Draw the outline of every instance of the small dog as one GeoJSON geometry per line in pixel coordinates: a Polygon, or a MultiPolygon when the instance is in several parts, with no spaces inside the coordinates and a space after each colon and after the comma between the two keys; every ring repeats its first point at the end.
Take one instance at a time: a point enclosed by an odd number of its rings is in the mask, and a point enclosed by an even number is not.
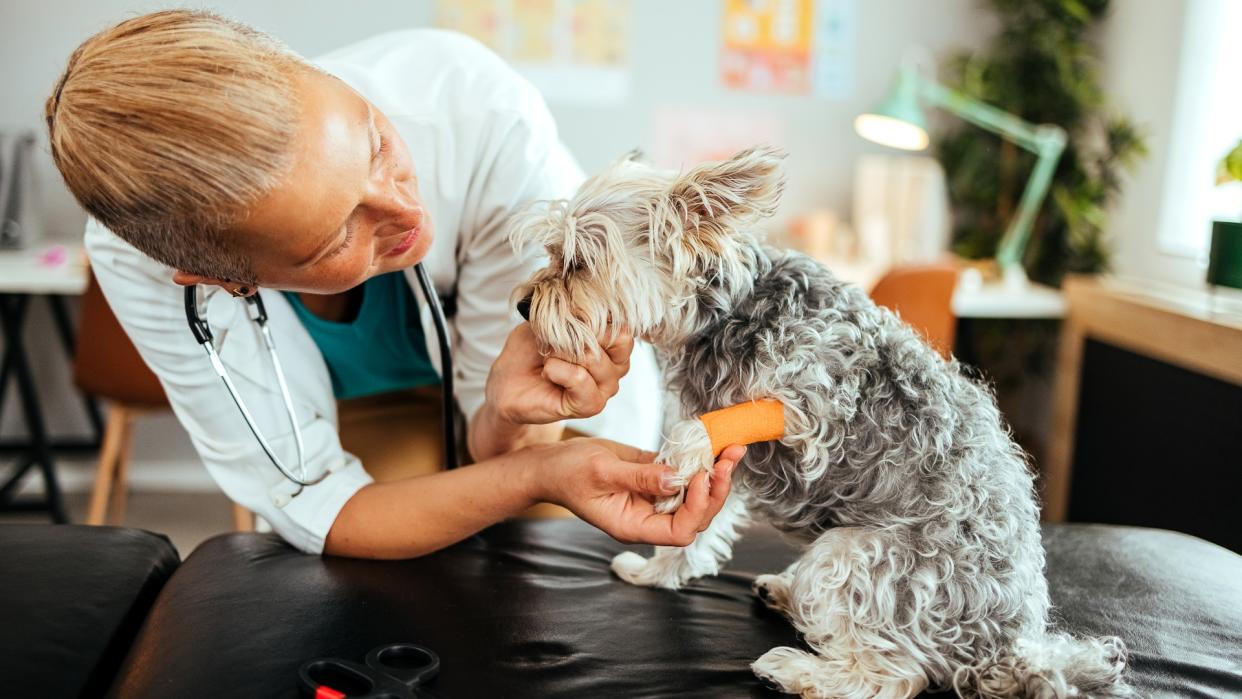
{"type": "MultiPolygon", "coordinates": [[[[803,555],[783,572],[758,576],[753,587],[765,604],[789,617],[811,650],[775,647],[751,665],[756,675],[786,692],[815,697],[909,697],[926,688],[952,688],[965,697],[1125,696],[1131,692],[1121,679],[1126,653],[1119,638],[1081,640],[1048,630],[1049,604],[1033,480],[1023,455],[1008,436],[992,396],[928,346],[907,324],[806,256],[760,244],[754,225],[775,210],[783,187],[780,152],[760,147],[683,173],[661,171],[628,156],[585,183],[572,200],[541,203],[513,220],[513,243],[545,245],[551,262],[514,292],[527,304],[534,333],[549,353],[580,359],[596,339],[623,325],[656,347],[683,419],[672,427],[658,460],[676,467],[684,483],[714,460],[700,413],[756,399],[778,399],[784,406],[786,432],[782,440],[753,445],[736,473],[734,491],[709,528],[687,547],[659,547],[650,559],[627,551],[613,560],[615,574],[634,584],[675,589],[694,578],[718,573],[747,517],[762,518],[805,544],[803,555]]],[[[657,503],[666,512],[680,505],[676,496],[657,503]]]]}

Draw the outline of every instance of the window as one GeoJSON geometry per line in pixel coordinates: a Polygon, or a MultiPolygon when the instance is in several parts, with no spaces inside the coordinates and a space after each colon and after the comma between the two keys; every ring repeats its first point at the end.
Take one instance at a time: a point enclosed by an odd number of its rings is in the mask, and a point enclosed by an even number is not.
{"type": "Polygon", "coordinates": [[[1164,198],[1157,243],[1160,251],[1174,255],[1206,260],[1212,219],[1242,220],[1242,182],[1217,187],[1215,180],[1218,162],[1242,137],[1242,76],[1239,72],[1237,36],[1242,35],[1242,0],[1191,0],[1188,4],[1169,146],[1168,168],[1165,173],[1164,198]]]}

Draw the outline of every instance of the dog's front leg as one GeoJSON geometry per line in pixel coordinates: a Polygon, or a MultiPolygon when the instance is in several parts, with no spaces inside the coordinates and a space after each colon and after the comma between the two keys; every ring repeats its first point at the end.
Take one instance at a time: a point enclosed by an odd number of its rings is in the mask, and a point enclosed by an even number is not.
{"type": "Polygon", "coordinates": [[[715,575],[732,556],[733,544],[739,538],[741,529],[747,522],[746,510],[743,498],[735,492],[730,494],[720,511],[705,530],[699,534],[693,542],[685,547],[657,547],[654,555],[649,559],[633,552],[623,552],[613,559],[612,568],[617,575],[631,584],[676,589],[689,580],[707,575],[715,575]]]}
{"type": "Polygon", "coordinates": [[[676,484],[680,491],[675,495],[658,498],[655,503],[656,512],[663,514],[673,512],[679,508],[684,499],[686,486],[698,472],[703,471],[710,475],[714,464],[711,442],[703,422],[697,418],[679,421],[672,428],[656,459],[656,463],[667,464],[676,470],[676,484]]]}

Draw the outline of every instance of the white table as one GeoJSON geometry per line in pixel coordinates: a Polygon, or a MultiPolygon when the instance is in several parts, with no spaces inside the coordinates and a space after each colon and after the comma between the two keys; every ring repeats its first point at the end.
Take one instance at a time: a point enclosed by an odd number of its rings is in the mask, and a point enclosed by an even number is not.
{"type": "Polygon", "coordinates": [[[81,240],[71,241],[45,241],[25,250],[0,251],[0,319],[5,341],[3,358],[0,364],[0,405],[11,377],[15,380],[28,434],[28,439],[0,442],[0,451],[17,454],[17,460],[11,472],[0,485],[0,510],[48,510],[54,521],[62,523],[67,521],[52,454],[56,448],[97,448],[102,430],[102,423],[97,404],[90,398],[85,398],[85,406],[95,434],[93,440],[73,442],[54,442],[47,433],[42,410],[23,339],[25,324],[32,297],[41,296],[47,299],[65,352],[72,359],[74,348],[73,328],[64,301],[64,296],[79,295],[85,291],[89,275],[81,240]],[[42,473],[46,495],[45,501],[14,500],[24,475],[35,469],[42,473]]]}
{"type": "Polygon", "coordinates": [[[961,283],[956,289],[952,301],[953,312],[959,318],[1059,319],[1066,315],[1066,304],[1061,291],[1048,286],[1029,282],[1019,288],[1011,288],[1000,282],[985,282],[975,289],[961,283]]]}
{"type": "Polygon", "coordinates": [[[71,241],[51,241],[38,244],[27,250],[0,250],[0,294],[65,295],[81,295],[85,290],[89,274],[84,249],[80,239],[71,241]],[[48,264],[58,257],[64,257],[60,264],[48,264]]]}
{"type": "MultiPolygon", "coordinates": [[[[951,308],[958,318],[1060,319],[1066,315],[1065,299],[1059,290],[1045,285],[1030,282],[1020,285],[1008,285],[999,280],[970,283],[965,274],[955,289],[951,308]]],[[[868,292],[886,271],[888,266],[838,259],[824,259],[823,261],[839,279],[857,284],[868,292]]]]}

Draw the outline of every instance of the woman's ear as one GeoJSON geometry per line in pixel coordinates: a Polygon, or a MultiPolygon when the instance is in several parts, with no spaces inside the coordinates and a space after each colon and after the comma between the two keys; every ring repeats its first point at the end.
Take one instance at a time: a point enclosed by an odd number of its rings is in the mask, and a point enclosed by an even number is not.
{"type": "Polygon", "coordinates": [[[703,229],[720,232],[740,224],[750,223],[772,215],[779,203],[784,185],[784,178],[781,166],[785,153],[770,146],[760,146],[737,153],[730,160],[697,166],[674,180],[668,192],[669,202],[675,202],[687,217],[686,230],[703,229]]]}
{"type": "Polygon", "coordinates": [[[219,285],[219,280],[210,279],[199,275],[186,272],[177,269],[173,274],[172,281],[177,284],[183,286],[188,286],[202,284],[214,284],[219,285]]]}
{"type": "Polygon", "coordinates": [[[234,296],[247,297],[257,292],[257,286],[244,284],[190,273],[177,269],[172,276],[172,281],[180,286],[201,285],[211,285],[218,286],[234,296]]]}

